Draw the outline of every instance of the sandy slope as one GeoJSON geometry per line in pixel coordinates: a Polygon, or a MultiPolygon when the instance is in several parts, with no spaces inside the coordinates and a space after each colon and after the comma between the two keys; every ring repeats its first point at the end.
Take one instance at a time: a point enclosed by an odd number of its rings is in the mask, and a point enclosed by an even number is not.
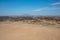
{"type": "Polygon", "coordinates": [[[60,40],[60,28],[53,28],[51,27],[52,28],[48,27],[44,27],[40,25],[30,24],[18,23],[0,23],[0,40],[60,40]]]}

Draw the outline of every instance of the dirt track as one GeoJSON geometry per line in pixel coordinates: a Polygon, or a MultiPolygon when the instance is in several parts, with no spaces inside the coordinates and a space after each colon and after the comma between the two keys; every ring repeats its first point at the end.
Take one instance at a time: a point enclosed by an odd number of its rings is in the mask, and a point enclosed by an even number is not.
{"type": "Polygon", "coordinates": [[[44,27],[40,25],[30,24],[18,23],[3,23],[1,24],[0,22],[0,40],[60,40],[60,29],[58,28],[53,28],[51,27],[52,28],[48,27],[44,27]]]}

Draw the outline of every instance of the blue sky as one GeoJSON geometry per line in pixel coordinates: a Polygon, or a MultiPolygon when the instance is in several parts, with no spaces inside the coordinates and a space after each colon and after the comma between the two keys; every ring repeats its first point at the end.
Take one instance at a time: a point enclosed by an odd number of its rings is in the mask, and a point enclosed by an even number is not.
{"type": "Polygon", "coordinates": [[[59,15],[60,17],[60,0],[0,0],[0,16],[13,16],[26,15],[43,15],[41,16],[49,15],[47,16],[51,15],[56,16],[54,15],[58,16],[59,15]]]}

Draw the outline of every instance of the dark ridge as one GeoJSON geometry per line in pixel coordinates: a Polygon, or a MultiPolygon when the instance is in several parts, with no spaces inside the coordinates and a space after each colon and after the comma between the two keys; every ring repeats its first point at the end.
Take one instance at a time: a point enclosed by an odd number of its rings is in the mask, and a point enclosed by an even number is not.
{"type": "Polygon", "coordinates": [[[60,21],[60,16],[0,16],[0,21],[4,21],[8,20],[12,21],[12,20],[16,21],[25,20],[39,20],[37,19],[44,20],[51,20],[60,21]]]}

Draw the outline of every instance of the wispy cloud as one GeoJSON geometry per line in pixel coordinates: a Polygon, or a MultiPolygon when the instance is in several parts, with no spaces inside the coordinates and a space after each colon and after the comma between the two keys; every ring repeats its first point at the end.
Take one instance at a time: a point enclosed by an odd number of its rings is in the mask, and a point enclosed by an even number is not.
{"type": "Polygon", "coordinates": [[[45,8],[41,8],[33,10],[34,11],[41,11],[47,9],[49,7],[43,7],[45,8]]]}
{"type": "Polygon", "coordinates": [[[53,3],[50,5],[60,5],[60,2],[55,2],[57,3],[53,3]]]}
{"type": "Polygon", "coordinates": [[[54,7],[48,8],[50,7],[47,7],[43,8],[32,10],[38,12],[39,11],[50,10],[55,10],[60,9],[60,7],[54,7]]]}
{"type": "Polygon", "coordinates": [[[33,10],[34,11],[38,11],[49,10],[53,10],[60,9],[60,7],[57,6],[57,7],[51,5],[59,5],[60,3],[60,2],[56,2],[58,3],[53,3],[47,7],[45,7],[33,10]],[[50,7],[51,6],[53,7],[50,7]]]}

